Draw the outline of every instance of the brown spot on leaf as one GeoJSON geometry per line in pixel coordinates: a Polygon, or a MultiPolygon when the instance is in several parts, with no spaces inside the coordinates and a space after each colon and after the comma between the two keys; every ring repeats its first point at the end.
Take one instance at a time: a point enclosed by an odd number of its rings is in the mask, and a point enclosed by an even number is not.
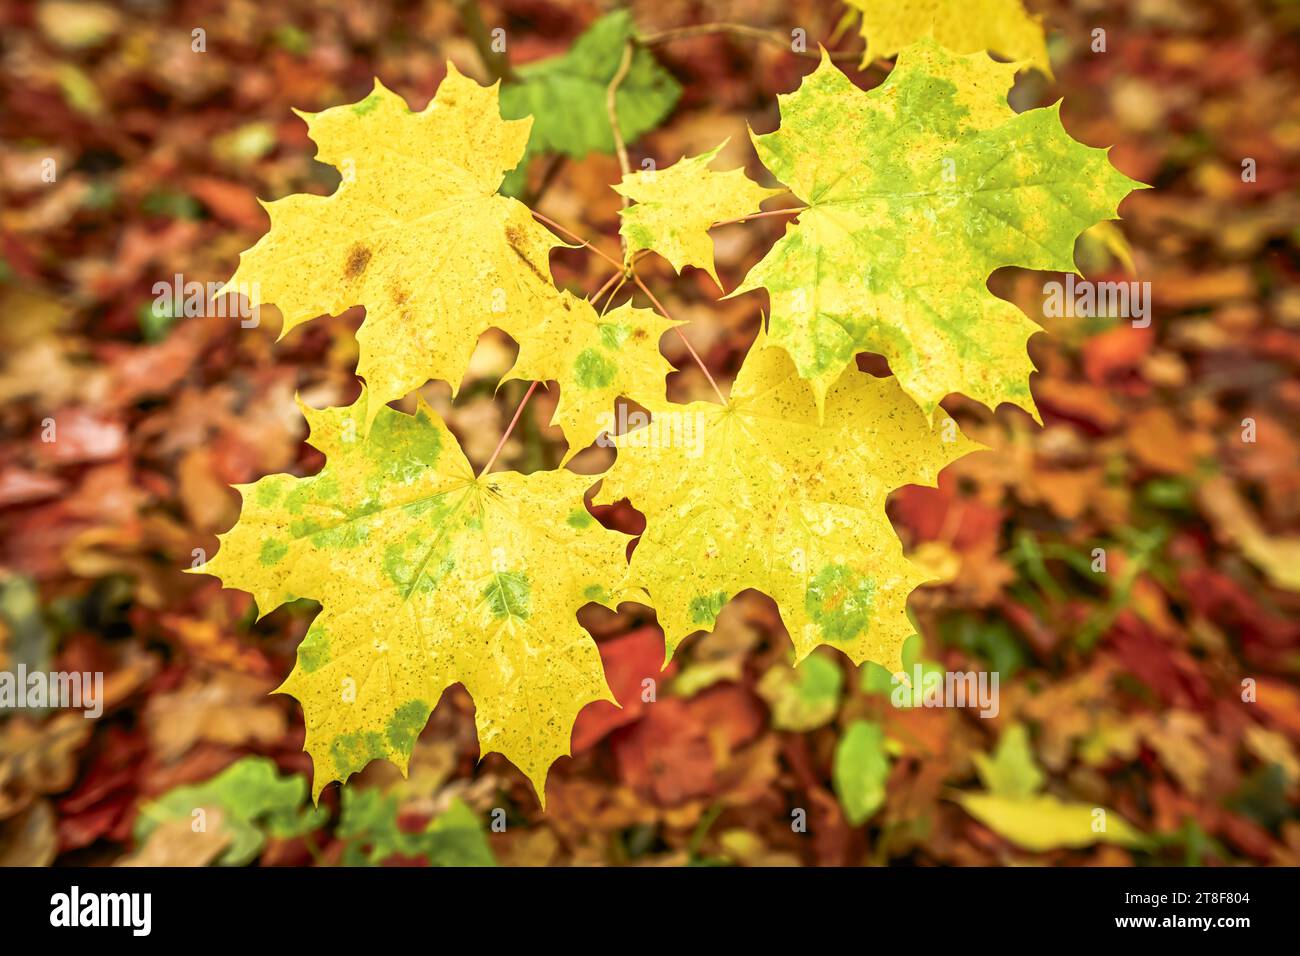
{"type": "Polygon", "coordinates": [[[523,237],[517,228],[511,226],[506,229],[506,237],[511,249],[525,266],[530,270],[539,281],[548,282],[542,273],[520,248],[523,237]]]}
{"type": "Polygon", "coordinates": [[[345,266],[345,279],[352,280],[358,278],[364,271],[371,257],[370,249],[358,243],[351,250],[345,266]]]}

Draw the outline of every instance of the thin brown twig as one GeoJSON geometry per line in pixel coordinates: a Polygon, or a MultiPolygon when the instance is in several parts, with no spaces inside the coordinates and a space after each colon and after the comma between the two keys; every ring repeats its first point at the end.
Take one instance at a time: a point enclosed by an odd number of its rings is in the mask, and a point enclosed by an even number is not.
{"type": "MultiPolygon", "coordinates": [[[[760,41],[783,47],[793,54],[810,58],[821,59],[820,52],[794,49],[789,37],[778,32],[739,24],[717,22],[668,29],[639,37],[638,42],[645,46],[652,46],[688,37],[721,33],[760,41]]],[[[831,52],[831,59],[836,62],[847,62],[860,60],[862,54],[850,52],[831,52]]]]}
{"type": "MultiPolygon", "coordinates": [[[[681,330],[680,326],[673,326],[675,331],[691,356],[702,371],[722,404],[726,405],[727,401],[709,370],[702,359],[681,330]]],[[[635,272],[631,272],[631,277],[637,285],[648,297],[657,310],[667,319],[674,321],[671,316],[642,280],[635,272]]]]}
{"type": "MultiPolygon", "coordinates": [[[[634,263],[620,263],[568,228],[535,210],[530,211],[543,222],[579,242],[581,246],[588,249],[601,257],[618,269],[621,276],[632,278],[637,285],[648,297],[660,313],[671,321],[675,321],[641,279],[634,271],[634,263]]],[[[727,402],[711,373],[697,352],[679,328],[675,326],[675,330],[682,342],[713,388],[720,401],[724,404],[727,402]]]]}
{"type": "Polygon", "coordinates": [[[622,262],[607,254],[576,233],[535,209],[529,211],[539,220],[575,240],[583,247],[604,259],[620,271],[625,271],[628,267],[626,263],[622,262]]]}
{"type": "Polygon", "coordinates": [[[479,480],[487,473],[496,461],[521,417],[525,407],[539,383],[538,381],[533,381],[517,407],[511,420],[491,456],[478,475],[479,480]]]}
{"type": "Polygon", "coordinates": [[[618,280],[627,278],[624,270],[619,270],[611,275],[601,286],[595,293],[591,295],[588,299],[593,305],[597,303],[607,290],[618,280]]]}
{"type": "Polygon", "coordinates": [[[627,272],[618,276],[618,281],[610,292],[609,295],[601,309],[599,315],[603,318],[612,304],[614,298],[626,283],[628,276],[627,272]]]}
{"type": "MultiPolygon", "coordinates": [[[[617,155],[624,180],[630,174],[630,165],[626,145],[620,129],[617,108],[617,91],[629,72],[635,50],[633,42],[629,40],[625,45],[620,64],[606,91],[606,108],[617,155]]],[[[627,257],[627,247],[626,238],[620,231],[620,242],[625,261],[627,257]]],[[[629,199],[625,194],[621,194],[622,209],[628,208],[629,199]]]]}
{"type": "Polygon", "coordinates": [[[808,207],[800,206],[760,212],[736,218],[719,221],[712,224],[711,228],[731,224],[745,222],[750,220],[785,215],[796,215],[806,210],[808,207]]]}

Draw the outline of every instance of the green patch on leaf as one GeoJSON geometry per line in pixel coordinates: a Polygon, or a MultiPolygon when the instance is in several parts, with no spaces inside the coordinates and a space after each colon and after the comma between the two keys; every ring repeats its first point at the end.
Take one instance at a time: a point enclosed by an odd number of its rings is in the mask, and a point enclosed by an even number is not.
{"type": "Polygon", "coordinates": [[[614,362],[594,349],[588,348],[579,353],[574,365],[575,381],[581,387],[587,389],[604,388],[614,381],[618,370],[614,362]]]}
{"type": "Polygon", "coordinates": [[[330,656],[330,651],[328,635],[324,628],[319,626],[312,626],[296,651],[299,663],[306,672],[311,673],[328,663],[330,656]]]}
{"type": "Polygon", "coordinates": [[[528,577],[522,572],[509,571],[494,574],[493,579],[483,591],[483,597],[487,602],[491,613],[498,619],[510,618],[524,621],[530,616],[531,595],[531,587],[528,577]]]}
{"type": "Polygon", "coordinates": [[[388,741],[394,751],[401,753],[409,752],[426,723],[431,709],[423,700],[412,700],[400,706],[390,719],[387,728],[388,741]]]}
{"type": "Polygon", "coordinates": [[[370,761],[387,757],[388,753],[379,734],[374,732],[340,734],[330,743],[330,753],[334,762],[338,779],[344,780],[352,774],[361,771],[370,761]]]}
{"type": "Polygon", "coordinates": [[[589,527],[595,523],[595,519],[589,512],[584,509],[575,509],[566,519],[567,524],[577,529],[583,529],[589,527]]]}
{"type": "Polygon", "coordinates": [[[805,599],[805,609],[810,618],[818,624],[826,641],[849,641],[866,631],[870,624],[874,605],[875,581],[844,565],[827,565],[821,569],[807,588],[805,599]]]}
{"type": "Polygon", "coordinates": [[[260,562],[266,566],[272,566],[279,563],[288,552],[288,544],[273,539],[269,539],[264,542],[259,555],[260,562]]]}
{"type": "Polygon", "coordinates": [[[711,627],[728,600],[728,594],[724,591],[719,591],[713,594],[696,596],[690,601],[689,612],[693,623],[711,627]]]}

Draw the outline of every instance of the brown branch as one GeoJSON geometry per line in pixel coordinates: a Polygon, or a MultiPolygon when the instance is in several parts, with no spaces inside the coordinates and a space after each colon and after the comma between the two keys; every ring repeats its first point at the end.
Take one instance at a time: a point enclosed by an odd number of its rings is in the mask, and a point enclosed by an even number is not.
{"type": "Polygon", "coordinates": [[[482,63],[494,79],[514,82],[518,79],[505,53],[493,50],[491,36],[483,20],[477,0],[453,0],[458,12],[462,28],[474,45],[482,63]]]}
{"type": "MultiPolygon", "coordinates": [[[[820,52],[793,49],[790,38],[778,32],[739,24],[716,22],[673,28],[646,35],[639,38],[641,45],[653,46],[679,39],[702,35],[723,34],[760,41],[779,46],[796,55],[816,59],[822,58],[820,52]]],[[[861,60],[861,54],[850,52],[831,52],[831,59],[836,62],[848,62],[861,60]]]]}
{"type": "MultiPolygon", "coordinates": [[[[630,172],[630,165],[626,145],[619,127],[617,108],[617,91],[629,72],[635,50],[633,43],[629,40],[625,45],[620,64],[606,91],[606,108],[616,151],[623,177],[626,178],[630,172]]],[[[620,242],[625,261],[627,257],[627,246],[626,239],[620,231],[620,242]]],[[[630,199],[625,195],[621,195],[621,204],[623,209],[627,208],[630,199]]]]}

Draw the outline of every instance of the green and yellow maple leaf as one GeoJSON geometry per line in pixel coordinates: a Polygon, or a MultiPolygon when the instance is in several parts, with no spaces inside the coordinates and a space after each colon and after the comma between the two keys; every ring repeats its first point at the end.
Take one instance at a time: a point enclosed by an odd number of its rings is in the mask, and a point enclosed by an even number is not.
{"type": "Polygon", "coordinates": [[[798,376],[786,352],[767,346],[761,334],[742,366],[727,404],[652,405],[650,425],[617,437],[618,457],[596,496],[601,504],[628,498],[646,517],[646,528],[631,558],[630,582],[646,589],[664,630],[668,655],[692,632],[711,629],[722,606],[738,592],[752,587],[774,598],[801,662],[820,643],[836,647],[858,664],[869,658],[897,671],[902,644],[913,631],[905,612],[906,597],[929,577],[907,559],[884,511],[887,494],[906,483],[933,483],[943,466],[980,446],[966,439],[947,416],[935,431],[894,381],[847,370],[825,398],[825,421],[820,424],[811,386],[798,376]]]}
{"type": "Polygon", "coordinates": [[[678,273],[687,265],[703,269],[721,286],[715,268],[712,241],[707,232],[716,223],[740,218],[758,211],[763,200],[786,191],[761,187],[749,179],[742,168],[716,172],[708,166],[725,145],[725,141],[709,152],[680,161],[662,170],[649,170],[626,174],[614,190],[637,203],[621,211],[620,234],[627,240],[626,250],[628,257],[642,249],[652,250],[667,259],[678,273]]]}
{"type": "Polygon", "coordinates": [[[928,39],[904,50],[886,82],[868,93],[857,88],[826,57],[795,93],[780,96],[781,128],[770,134],[752,136],[762,162],[808,206],[733,294],[766,287],[771,299],[770,339],[790,352],[801,375],[811,381],[818,400],[861,350],[884,354],[904,391],[930,416],[948,393],[960,392],[988,406],[1010,401],[1037,416],[1029,388],[1030,362],[1025,343],[1039,327],[1012,304],[993,295],[985,284],[993,270],[1012,265],[1051,271],[1075,271],[1073,252],[1077,236],[1096,222],[1117,217],[1117,204],[1139,184],[1113,169],[1105,151],[1075,142],[1062,127],[1057,106],[1015,114],[1005,100],[1016,69],[980,53],[958,57],[928,39]]]}
{"type": "Polygon", "coordinates": [[[611,700],[597,648],[575,618],[576,610],[592,600],[613,607],[624,594],[626,536],[599,526],[582,502],[593,478],[566,471],[490,474],[477,479],[448,429],[424,403],[412,417],[381,405],[366,436],[359,432],[375,397],[364,392],[353,406],[305,411],[311,427],[310,442],[327,456],[322,472],[306,479],[277,473],[240,488],[245,502],[238,523],[222,536],[219,553],[199,570],[254,595],[260,614],[299,597],[316,600],[323,606],[298,650],[296,667],[278,691],[296,696],[304,708],[306,748],[315,762],[314,796],[331,780],[344,780],[374,759],[389,758],[405,772],[412,746],[444,689],[460,681],[474,699],[481,753],[501,752],[525,773],[543,798],[547,768],[569,750],[571,728],[578,712],[590,701],[611,700]]]}
{"type": "Polygon", "coordinates": [[[657,349],[661,335],[678,323],[663,318],[655,311],[623,304],[599,316],[588,301],[562,292],[535,324],[514,332],[519,348],[518,358],[508,377],[527,380],[559,379],[562,387],[551,423],[560,427],[569,443],[562,465],[602,431],[612,431],[614,401],[622,395],[641,403],[666,400],[665,377],[674,369],[657,349]]]}
{"type": "Polygon", "coordinates": [[[928,37],[958,53],[990,51],[1040,70],[1051,80],[1052,74],[1041,17],[1028,14],[1021,0],[844,0],[849,8],[847,19],[860,15],[859,30],[866,42],[861,67],[865,68],[877,59],[889,59],[912,43],[928,37]]]}

